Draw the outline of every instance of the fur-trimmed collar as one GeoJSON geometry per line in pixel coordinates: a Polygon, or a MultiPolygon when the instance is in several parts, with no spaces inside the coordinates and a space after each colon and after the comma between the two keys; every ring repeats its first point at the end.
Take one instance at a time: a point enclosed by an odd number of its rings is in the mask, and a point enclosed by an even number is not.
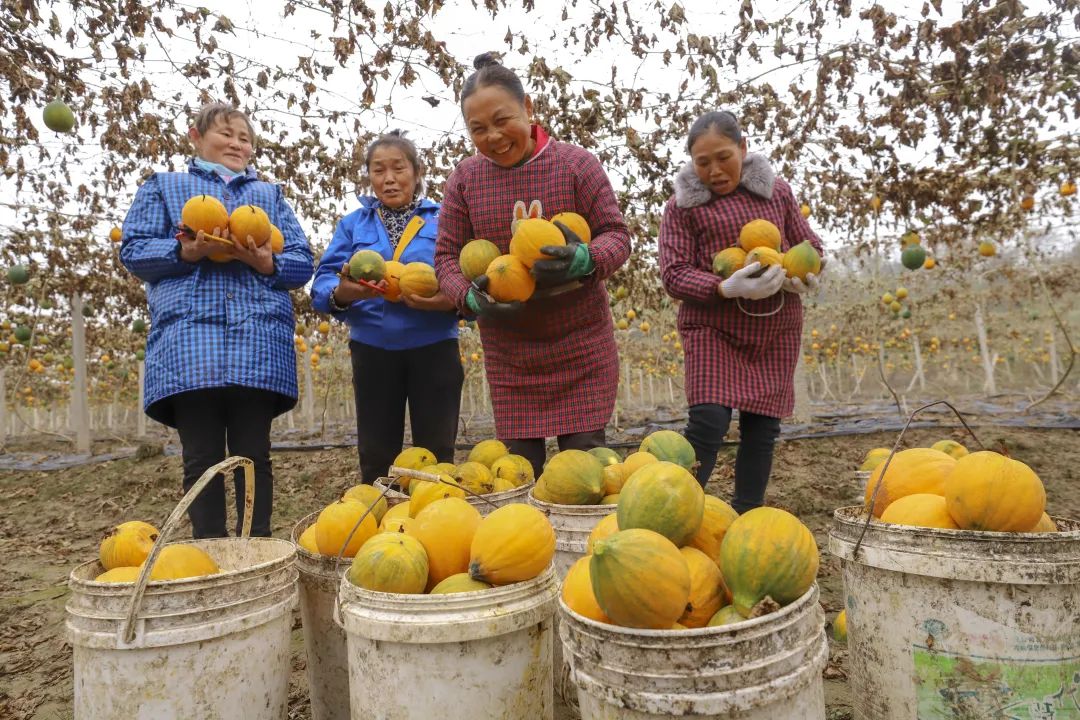
{"type": "MultiPolygon", "coordinates": [[[[775,174],[767,158],[763,155],[756,153],[748,153],[743,163],[739,185],[751,193],[766,200],[771,199],[775,178],[775,174]]],[[[691,208],[705,205],[714,198],[710,189],[700,181],[691,162],[687,162],[678,172],[674,181],[676,205],[681,208],[691,208]]]]}

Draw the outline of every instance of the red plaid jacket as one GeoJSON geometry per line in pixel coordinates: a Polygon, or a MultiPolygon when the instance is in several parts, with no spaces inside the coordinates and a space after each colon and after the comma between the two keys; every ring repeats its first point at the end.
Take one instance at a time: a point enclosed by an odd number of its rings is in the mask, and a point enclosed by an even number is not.
{"type": "Polygon", "coordinates": [[[589,246],[596,268],[579,289],[549,298],[530,300],[523,311],[511,321],[478,320],[498,437],[502,439],[540,438],[604,428],[613,412],[618,382],[618,355],[604,281],[628,259],[630,248],[629,234],[608,178],[596,158],[583,149],[553,139],[523,167],[503,168],[478,154],[461,162],[446,183],[434,261],[441,288],[463,311],[469,284],[459,267],[460,250],[469,239],[487,238],[507,254],[516,202],[529,206],[539,203],[543,218],[565,211],[579,212],[588,222],[594,236],[589,246]]]}
{"type": "Polygon", "coordinates": [[[659,235],[659,257],[663,285],[668,294],[682,301],[678,316],[678,328],[684,345],[687,404],[713,403],[773,417],[789,416],[794,406],[793,375],[800,351],[803,311],[798,295],[782,292],[760,301],[722,299],[716,291],[721,280],[710,271],[713,254],[737,244],[740,228],[752,219],[763,218],[773,222],[781,231],[783,252],[807,238],[822,253],[821,242],[802,216],[789,184],[774,177],[765,157],[748,154],[739,188],[725,196],[714,196],[697,178],[691,165],[685,165],[676,178],[676,194],[666,205],[659,235]]]}

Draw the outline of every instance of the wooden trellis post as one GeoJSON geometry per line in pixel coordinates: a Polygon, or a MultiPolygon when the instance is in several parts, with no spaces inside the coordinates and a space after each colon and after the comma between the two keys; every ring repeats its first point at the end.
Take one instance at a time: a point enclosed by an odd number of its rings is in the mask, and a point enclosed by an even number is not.
{"type": "Polygon", "coordinates": [[[140,438],[145,437],[146,433],[146,416],[143,410],[145,398],[145,362],[140,360],[138,363],[138,405],[136,411],[136,435],[140,438]]]}
{"type": "Polygon", "coordinates": [[[6,368],[0,368],[0,447],[4,446],[6,442],[8,430],[7,393],[6,386],[6,368]]]}
{"type": "Polygon", "coordinates": [[[90,423],[87,390],[85,319],[83,313],[83,300],[78,292],[72,296],[71,307],[72,333],[72,348],[74,371],[74,380],[71,397],[71,408],[72,422],[76,437],[76,448],[78,453],[89,454],[91,450],[90,423]]]}
{"type": "Polygon", "coordinates": [[[304,353],[304,381],[303,412],[306,422],[308,431],[313,432],[315,428],[315,399],[314,392],[313,371],[311,361],[312,352],[310,348],[304,353]]]}
{"type": "Polygon", "coordinates": [[[987,393],[992,396],[997,394],[993,362],[991,358],[981,305],[977,304],[975,314],[975,323],[980,352],[985,375],[984,388],[987,393]]]}

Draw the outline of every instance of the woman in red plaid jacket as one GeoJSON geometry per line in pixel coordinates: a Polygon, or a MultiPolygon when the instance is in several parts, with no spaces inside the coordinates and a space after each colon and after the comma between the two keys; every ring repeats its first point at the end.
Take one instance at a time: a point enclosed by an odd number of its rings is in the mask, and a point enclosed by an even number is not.
{"type": "Polygon", "coordinates": [[[820,254],[822,245],[803,216],[788,183],[776,177],[764,155],[749,154],[738,121],[732,113],[712,111],[700,116],[691,127],[687,145],[691,160],[677,173],[674,196],[666,205],[659,236],[659,254],[663,286],[672,297],[682,301],[678,316],[678,327],[684,348],[689,419],[685,435],[695,450],[699,465],[696,477],[703,487],[708,481],[735,408],[739,411],[740,441],[736,461],[733,507],[740,513],[763,504],[781,417],[791,414],[794,404],[793,377],[800,350],[803,315],[800,295],[817,290],[818,278],[808,274],[806,283],[787,277],[782,267],[774,265],[755,278],[762,266],[751,263],[723,281],[711,272],[713,256],[722,249],[737,245],[740,229],[751,220],[764,217],[780,229],[784,251],[808,238],[820,254]]]}
{"type": "Polygon", "coordinates": [[[487,53],[478,57],[462,91],[462,112],[477,153],[461,162],[446,183],[436,244],[435,265],[441,289],[463,312],[477,314],[498,438],[508,443],[510,451],[528,458],[539,475],[545,459],[545,438],[557,436],[560,449],[587,449],[605,444],[604,429],[613,411],[618,383],[618,355],[604,281],[628,259],[630,248],[629,234],[609,180],[596,158],[582,148],[550,138],[532,119],[532,104],[517,76],[487,53]],[[514,220],[526,217],[550,217],[569,210],[585,217],[593,237],[588,245],[560,224],[567,246],[542,249],[552,259],[537,261],[532,269],[538,290],[526,304],[494,302],[485,291],[483,274],[472,286],[458,266],[462,246],[472,238],[487,238],[507,254],[514,220]]]}

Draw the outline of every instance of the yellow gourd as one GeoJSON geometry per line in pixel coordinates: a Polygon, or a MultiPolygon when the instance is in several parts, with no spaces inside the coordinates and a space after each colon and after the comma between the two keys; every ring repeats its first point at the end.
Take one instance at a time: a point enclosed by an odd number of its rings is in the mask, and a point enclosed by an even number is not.
{"type": "Polygon", "coordinates": [[[962,457],[955,462],[955,467],[944,484],[944,496],[949,513],[961,529],[1006,532],[1026,532],[1038,523],[1045,510],[1045,490],[1039,477],[1025,464],[994,452],[980,451],[962,457]]]}
{"type": "Polygon", "coordinates": [[[712,559],[696,548],[684,547],[679,549],[687,563],[690,575],[690,593],[685,611],[679,619],[680,623],[688,628],[703,628],[719,609],[730,600],[720,569],[712,559]]]}
{"type": "Polygon", "coordinates": [[[378,526],[373,512],[368,512],[368,506],[355,500],[338,500],[322,510],[316,522],[316,545],[322,555],[337,556],[344,546],[343,557],[353,558],[360,548],[372,535],[376,534],[378,526]],[[365,514],[363,520],[350,539],[349,534],[365,514]]]}
{"type": "Polygon", "coordinates": [[[611,620],[600,607],[593,592],[590,571],[591,556],[587,555],[578,559],[570,568],[564,580],[561,595],[564,602],[572,610],[583,616],[596,621],[610,624],[611,620]]]}
{"type": "Polygon", "coordinates": [[[377,592],[408,594],[423,593],[428,581],[428,559],[423,545],[415,538],[400,532],[378,534],[369,539],[357,553],[347,573],[348,579],[357,586],[377,592]]]}
{"type": "Polygon", "coordinates": [[[448,577],[468,571],[471,547],[477,529],[481,521],[481,516],[477,509],[461,498],[451,497],[433,502],[422,510],[413,520],[406,532],[417,539],[427,551],[428,565],[428,588],[433,587],[448,577]]]}
{"type": "Polygon", "coordinates": [[[495,585],[503,585],[533,579],[545,571],[550,564],[555,552],[555,533],[546,516],[533,506],[515,503],[498,508],[482,520],[476,530],[471,546],[469,572],[473,578],[495,585]]]}

